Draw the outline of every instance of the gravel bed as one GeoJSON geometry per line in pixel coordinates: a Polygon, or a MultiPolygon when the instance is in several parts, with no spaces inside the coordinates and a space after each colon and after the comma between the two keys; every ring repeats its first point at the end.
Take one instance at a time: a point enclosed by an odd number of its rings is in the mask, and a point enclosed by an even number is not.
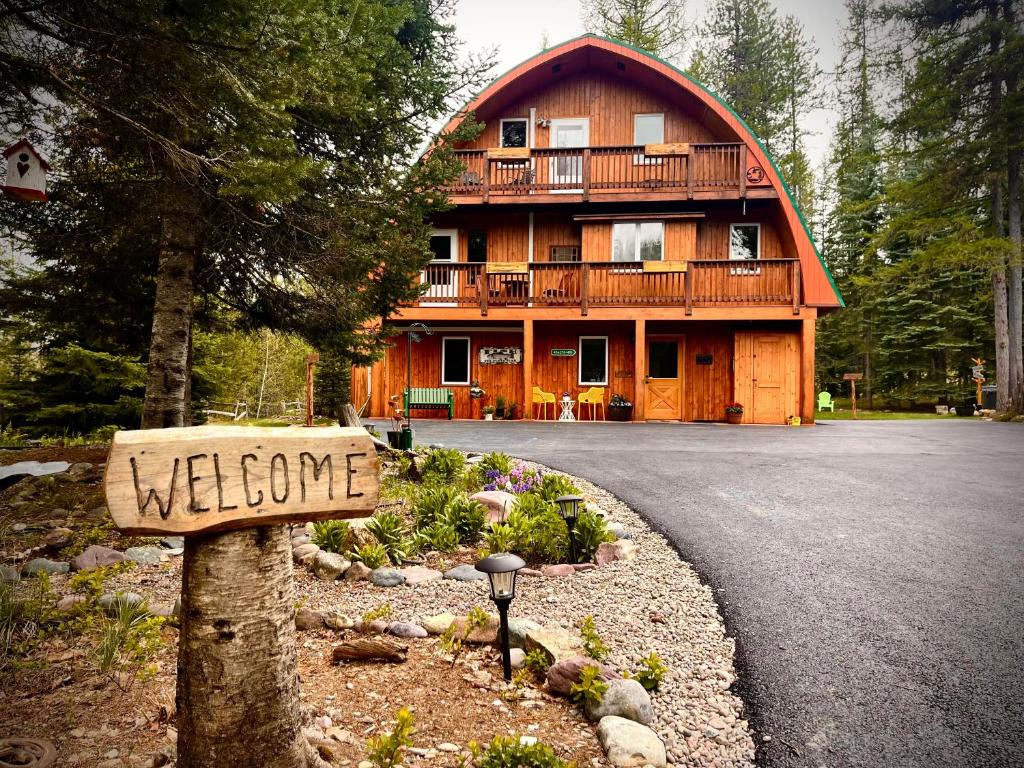
{"type": "MultiPolygon", "coordinates": [[[[609,520],[624,524],[638,548],[633,561],[615,562],[591,571],[561,578],[521,577],[509,616],[574,630],[585,615],[593,615],[598,632],[612,653],[608,663],[621,670],[635,670],[640,659],[654,650],[670,668],[658,692],[652,696],[655,718],[651,726],[666,743],[670,766],[753,766],[754,746],[740,699],[729,690],[736,677],[733,661],[736,644],[727,635],[711,591],[659,534],[652,532],[634,511],[605,491],[579,478],[569,476],[588,499],[605,511],[609,520]]],[[[354,618],[387,602],[391,607],[393,620],[414,621],[447,611],[460,616],[476,605],[493,610],[485,582],[430,581],[410,587],[380,588],[365,583],[325,582],[296,567],[297,593],[305,597],[310,608],[337,610],[354,618]]]]}

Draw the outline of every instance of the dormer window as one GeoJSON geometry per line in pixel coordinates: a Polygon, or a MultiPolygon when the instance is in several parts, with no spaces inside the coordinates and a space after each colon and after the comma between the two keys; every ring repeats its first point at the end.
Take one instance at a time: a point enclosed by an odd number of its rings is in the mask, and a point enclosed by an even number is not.
{"type": "Polygon", "coordinates": [[[523,148],[527,147],[528,133],[528,120],[525,118],[513,118],[500,120],[500,146],[503,148],[523,148]]]}
{"type": "Polygon", "coordinates": [[[664,142],[664,113],[651,113],[634,115],[634,145],[659,144],[664,142]]]}
{"type": "Polygon", "coordinates": [[[748,224],[730,224],[730,239],[729,258],[733,260],[755,260],[760,258],[760,225],[756,223],[748,224]]]}

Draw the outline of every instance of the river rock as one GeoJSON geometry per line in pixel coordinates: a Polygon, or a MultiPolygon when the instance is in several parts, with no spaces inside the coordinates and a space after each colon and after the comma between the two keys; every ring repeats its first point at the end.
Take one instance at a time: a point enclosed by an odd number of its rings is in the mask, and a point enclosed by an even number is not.
{"type": "Polygon", "coordinates": [[[161,557],[164,553],[160,548],[151,546],[145,546],[141,547],[131,547],[126,549],[124,554],[139,565],[152,565],[157,564],[161,561],[161,557]]]}
{"type": "Polygon", "coordinates": [[[576,570],[572,564],[553,564],[549,565],[542,565],[541,570],[544,577],[558,577],[571,576],[575,574],[576,570]]]}
{"type": "Polygon", "coordinates": [[[589,657],[580,655],[568,658],[553,664],[548,669],[546,675],[547,686],[552,693],[566,696],[570,695],[572,685],[578,683],[583,669],[590,666],[600,669],[600,679],[606,681],[617,681],[621,676],[612,668],[604,665],[589,657]]]}
{"type": "Polygon", "coordinates": [[[140,605],[144,602],[144,598],[140,595],[133,592],[119,592],[115,593],[106,593],[100,596],[97,601],[97,605],[110,616],[117,616],[123,607],[136,607],[140,605]]]}
{"type": "Polygon", "coordinates": [[[71,560],[70,567],[73,571],[89,570],[104,566],[108,566],[131,559],[128,555],[111,548],[99,545],[91,545],[71,560]]]}
{"type": "Polygon", "coordinates": [[[442,575],[441,571],[421,566],[411,566],[400,569],[400,573],[404,578],[404,583],[408,586],[414,586],[418,584],[442,579],[442,575]]]}
{"type": "Polygon", "coordinates": [[[335,611],[331,611],[323,614],[324,624],[329,628],[338,631],[355,628],[356,621],[343,613],[335,611]]]}
{"type": "Polygon", "coordinates": [[[512,510],[516,501],[516,495],[507,492],[494,490],[496,491],[483,491],[473,494],[470,498],[483,504],[487,510],[487,516],[488,522],[498,522],[503,520],[506,514],[512,510]]]}
{"type": "Polygon", "coordinates": [[[508,620],[510,646],[513,648],[525,649],[526,635],[529,631],[541,629],[541,625],[536,622],[529,619],[517,618],[513,618],[508,620]]]}
{"type": "Polygon", "coordinates": [[[455,567],[449,570],[444,573],[444,579],[454,580],[464,582],[468,582],[486,580],[488,575],[478,570],[473,566],[468,564],[464,564],[455,567]]]}
{"type": "Polygon", "coordinates": [[[325,624],[324,617],[318,612],[306,607],[301,607],[296,610],[295,619],[296,630],[303,631],[323,628],[325,624]]]}
{"type": "Polygon", "coordinates": [[[317,554],[320,550],[318,546],[311,543],[307,543],[294,548],[292,552],[293,560],[296,564],[308,565],[312,563],[317,554]]]}
{"type": "Polygon", "coordinates": [[[408,622],[393,622],[387,626],[387,633],[398,637],[411,639],[428,637],[428,633],[422,626],[408,622]]]}
{"type": "Polygon", "coordinates": [[[68,562],[55,561],[44,558],[36,558],[27,562],[22,569],[22,574],[27,576],[34,575],[38,573],[47,573],[51,575],[65,574],[69,572],[70,566],[68,562]]]}
{"type": "Polygon", "coordinates": [[[405,583],[405,577],[402,572],[397,569],[388,567],[382,567],[372,571],[370,579],[374,585],[384,587],[396,587],[405,583]]]}
{"type": "Polygon", "coordinates": [[[69,595],[60,599],[55,606],[58,611],[65,612],[69,612],[73,610],[78,606],[86,602],[87,598],[82,595],[69,595]]]}
{"type": "Polygon", "coordinates": [[[20,580],[20,574],[19,569],[13,566],[0,565],[0,581],[9,582],[16,582],[20,580]]]}
{"type": "Polygon", "coordinates": [[[175,550],[184,548],[185,542],[184,536],[167,536],[160,540],[160,546],[165,549],[175,550]]]}
{"type": "Polygon", "coordinates": [[[598,726],[598,737],[611,765],[617,768],[636,768],[649,765],[655,768],[665,768],[667,760],[666,752],[664,744],[654,731],[646,726],[627,719],[615,716],[609,716],[602,719],[598,726]]]}
{"type": "Polygon", "coordinates": [[[519,669],[523,667],[525,663],[525,652],[520,648],[510,648],[510,657],[511,667],[514,669],[519,669]]]}
{"type": "Polygon", "coordinates": [[[599,565],[604,565],[611,562],[621,560],[626,561],[634,559],[636,555],[636,546],[632,541],[621,539],[614,542],[605,542],[599,545],[595,555],[595,562],[599,565]]]}
{"type": "MultiPolygon", "coordinates": [[[[476,627],[464,638],[466,643],[477,644],[489,644],[497,642],[499,627],[499,621],[497,616],[489,613],[488,621],[484,626],[476,627]]],[[[458,637],[464,637],[467,627],[467,621],[465,617],[460,617],[455,619],[456,632],[458,637]]]]}
{"type": "Polygon", "coordinates": [[[525,646],[526,651],[539,650],[545,654],[550,664],[556,663],[577,656],[585,656],[585,650],[581,639],[575,634],[561,628],[556,627],[548,629],[544,627],[527,632],[525,646]]]}
{"type": "Polygon", "coordinates": [[[372,570],[361,561],[357,561],[352,563],[350,567],[345,571],[344,578],[347,581],[361,581],[371,579],[372,570]]]}
{"type": "Polygon", "coordinates": [[[587,700],[584,708],[590,720],[596,722],[605,717],[614,716],[625,718],[644,725],[649,725],[654,717],[650,696],[638,681],[631,679],[613,679],[608,683],[608,687],[599,703],[587,700]]]}
{"type": "Polygon", "coordinates": [[[619,540],[632,538],[631,534],[625,526],[617,522],[607,522],[607,530],[615,536],[619,540]]]}
{"type": "Polygon", "coordinates": [[[339,554],[322,550],[315,554],[312,565],[312,570],[317,577],[323,580],[331,581],[340,577],[351,567],[352,563],[339,554]]]}
{"type": "Polygon", "coordinates": [[[453,613],[442,613],[425,619],[419,622],[429,635],[443,635],[457,618],[453,613]]]}

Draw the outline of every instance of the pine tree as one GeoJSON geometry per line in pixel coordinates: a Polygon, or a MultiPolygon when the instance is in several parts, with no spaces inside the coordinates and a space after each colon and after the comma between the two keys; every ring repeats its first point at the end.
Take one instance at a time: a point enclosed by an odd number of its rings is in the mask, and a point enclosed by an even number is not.
{"type": "Polygon", "coordinates": [[[690,32],[685,13],[685,0],[585,0],[582,7],[584,22],[589,29],[606,36],[618,39],[671,61],[681,59],[690,32]]]}
{"type": "Polygon", "coordinates": [[[817,106],[822,92],[821,86],[822,72],[817,63],[818,50],[813,41],[806,38],[802,26],[794,16],[786,16],[782,22],[782,41],[778,65],[785,95],[784,114],[777,149],[777,161],[782,173],[805,217],[809,220],[816,219],[816,194],[813,169],[806,154],[805,140],[808,134],[805,117],[809,111],[817,106]]]}

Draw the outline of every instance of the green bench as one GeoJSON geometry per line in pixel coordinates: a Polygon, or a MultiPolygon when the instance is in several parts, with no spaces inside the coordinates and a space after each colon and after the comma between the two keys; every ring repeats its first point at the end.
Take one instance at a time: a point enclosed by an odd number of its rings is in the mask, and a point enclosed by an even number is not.
{"type": "Polygon", "coordinates": [[[454,401],[454,392],[446,388],[414,388],[403,393],[403,407],[407,412],[411,409],[448,409],[448,420],[453,419],[454,401]]]}

